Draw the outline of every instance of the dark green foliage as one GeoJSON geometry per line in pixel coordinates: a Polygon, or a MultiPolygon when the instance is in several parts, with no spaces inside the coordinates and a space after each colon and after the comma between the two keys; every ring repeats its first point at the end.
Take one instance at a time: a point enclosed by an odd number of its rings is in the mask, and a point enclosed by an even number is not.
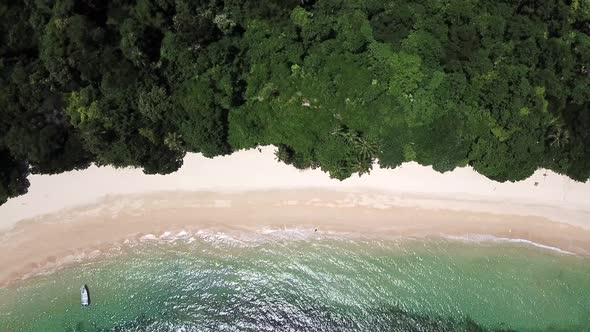
{"type": "Polygon", "coordinates": [[[170,173],[179,168],[185,152],[199,152],[210,157],[267,144],[278,145],[277,159],[298,168],[320,168],[338,179],[369,172],[376,161],[383,167],[396,167],[407,161],[416,161],[442,172],[469,164],[485,176],[502,182],[527,178],[541,166],[585,182],[590,176],[590,6],[587,1],[550,0],[541,2],[476,0],[438,1],[321,0],[314,1],[190,0],[25,0],[0,3],[0,149],[2,157],[2,199],[24,192],[27,172],[54,173],[85,167],[91,164],[142,167],[146,173],[170,173]]]}
{"type": "Polygon", "coordinates": [[[0,150],[0,204],[5,203],[8,198],[18,196],[26,193],[28,189],[29,183],[27,179],[28,171],[28,165],[23,161],[14,159],[7,150],[0,150]]]}

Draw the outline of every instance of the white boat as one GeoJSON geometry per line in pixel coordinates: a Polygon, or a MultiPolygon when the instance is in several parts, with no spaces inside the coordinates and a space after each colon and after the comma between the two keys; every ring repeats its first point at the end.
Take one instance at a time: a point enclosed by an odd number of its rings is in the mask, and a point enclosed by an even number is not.
{"type": "Polygon", "coordinates": [[[85,285],[83,285],[80,290],[81,292],[81,305],[84,306],[89,306],[90,304],[90,299],[88,287],[85,285]]]}

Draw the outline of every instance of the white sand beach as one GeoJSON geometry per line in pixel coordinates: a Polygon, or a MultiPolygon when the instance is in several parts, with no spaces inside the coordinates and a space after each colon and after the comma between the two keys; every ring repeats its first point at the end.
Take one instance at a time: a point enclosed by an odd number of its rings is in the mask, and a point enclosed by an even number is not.
{"type": "Polygon", "coordinates": [[[415,163],[407,163],[394,170],[374,169],[371,174],[340,181],[332,179],[319,170],[300,171],[274,160],[274,147],[237,152],[230,156],[208,159],[196,154],[188,155],[181,170],[171,175],[144,175],[140,169],[93,168],[50,176],[30,175],[31,186],[28,194],[10,200],[0,208],[0,285],[6,285],[64,262],[81,253],[85,255],[131,238],[139,239],[148,235],[158,237],[167,232],[197,231],[201,229],[248,229],[301,227],[326,231],[372,233],[381,236],[444,236],[466,238],[487,235],[499,238],[529,241],[573,254],[586,255],[590,254],[590,183],[580,183],[549,171],[539,170],[530,179],[515,183],[498,183],[481,176],[468,167],[442,174],[415,163]]]}
{"type": "MultiPolygon", "coordinates": [[[[170,175],[146,175],[139,169],[120,169],[92,166],[85,170],[68,172],[57,175],[33,175],[29,177],[31,185],[27,194],[10,200],[0,207],[0,229],[10,228],[18,221],[69,208],[98,202],[103,196],[148,193],[167,191],[200,191],[233,192],[278,189],[293,189],[316,188],[344,191],[370,191],[387,193],[391,197],[397,197],[396,204],[406,206],[541,216],[554,220],[590,227],[590,182],[580,183],[550,171],[539,170],[525,181],[500,183],[488,179],[469,168],[459,168],[447,173],[438,173],[431,168],[413,163],[407,163],[395,169],[380,169],[376,164],[370,175],[352,177],[343,181],[332,179],[320,170],[300,170],[276,161],[274,157],[274,147],[269,146],[256,150],[240,151],[228,156],[209,159],[197,154],[187,154],[182,169],[170,175]]],[[[374,204],[379,205],[379,200],[373,196],[374,204]]]]}

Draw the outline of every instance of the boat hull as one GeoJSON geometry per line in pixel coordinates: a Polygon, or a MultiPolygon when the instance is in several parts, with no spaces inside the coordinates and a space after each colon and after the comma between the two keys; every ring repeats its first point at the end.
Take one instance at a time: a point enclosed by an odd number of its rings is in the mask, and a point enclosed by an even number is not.
{"type": "Polygon", "coordinates": [[[89,306],[90,304],[90,297],[88,287],[85,285],[83,285],[80,290],[81,292],[81,305],[84,306],[89,306]]]}

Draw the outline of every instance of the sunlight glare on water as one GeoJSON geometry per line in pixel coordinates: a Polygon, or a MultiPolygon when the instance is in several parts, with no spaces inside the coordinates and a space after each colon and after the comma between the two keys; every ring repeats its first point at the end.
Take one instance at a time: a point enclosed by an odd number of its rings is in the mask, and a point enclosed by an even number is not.
{"type": "Polygon", "coordinates": [[[25,281],[15,287],[0,290],[0,326],[6,326],[2,331],[386,331],[468,331],[476,326],[490,330],[511,328],[520,331],[559,329],[567,331],[590,331],[590,265],[588,259],[549,251],[522,244],[466,243],[454,240],[413,239],[382,240],[338,235],[322,235],[272,232],[240,235],[202,232],[193,236],[185,234],[179,239],[135,241],[97,259],[25,281]],[[79,302],[79,286],[85,283],[89,285],[92,298],[91,308],[81,308],[79,302]]]}

